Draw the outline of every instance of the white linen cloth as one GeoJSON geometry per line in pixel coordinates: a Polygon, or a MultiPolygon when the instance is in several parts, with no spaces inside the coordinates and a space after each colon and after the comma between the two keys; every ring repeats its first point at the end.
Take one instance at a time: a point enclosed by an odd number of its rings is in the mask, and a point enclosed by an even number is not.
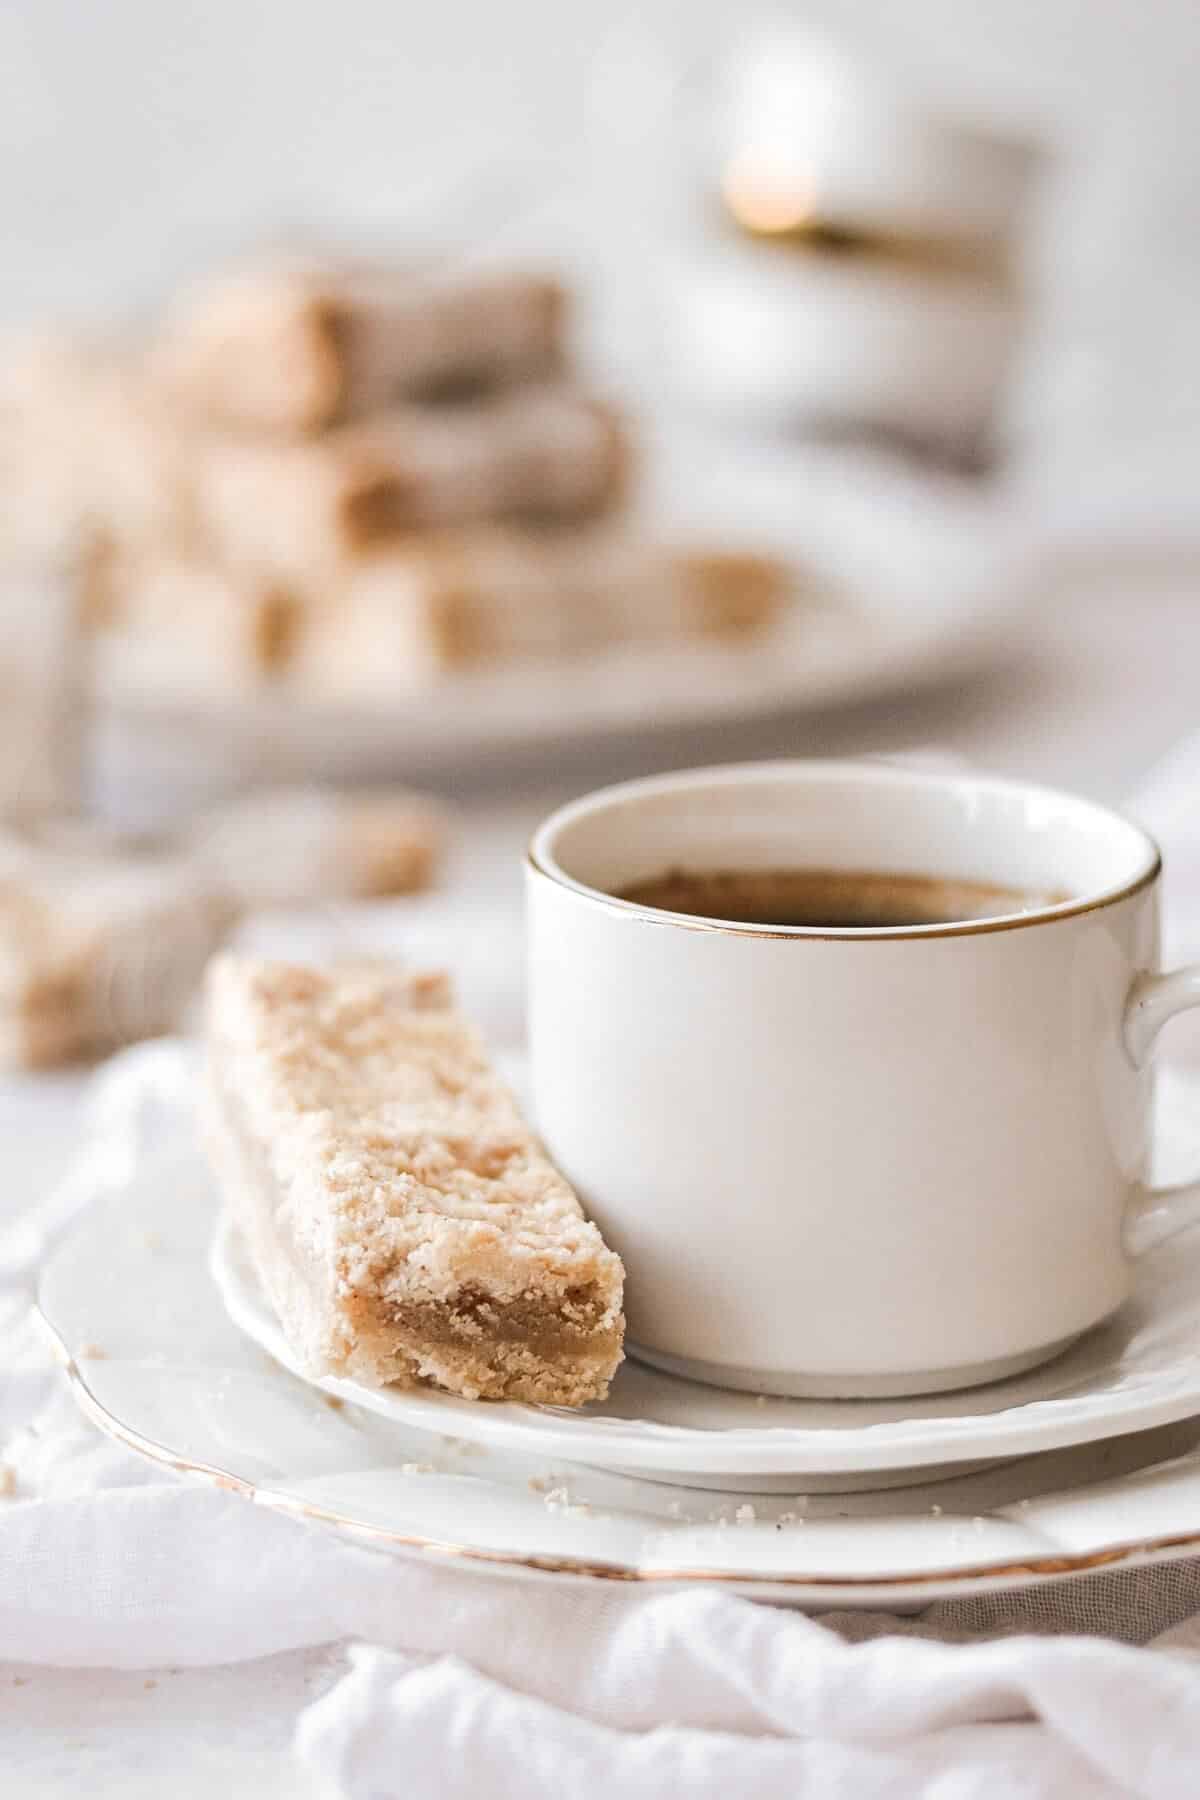
{"type": "MultiPolygon", "coordinates": [[[[1184,1797],[1200,1792],[1200,1562],[1117,1572],[1019,1593],[935,1604],[914,1620],[861,1612],[810,1618],[702,1590],[658,1594],[630,1587],[512,1579],[387,1558],[146,1464],[102,1437],[83,1420],[28,1322],[28,1288],[39,1244],[70,1209],[69,1186],[29,1215],[24,1236],[0,1239],[5,1286],[0,1298],[0,1473],[10,1470],[14,1493],[0,1500],[0,1658],[58,1665],[148,1668],[224,1663],[336,1640],[356,1640],[349,1671],[297,1720],[296,1755],[335,1793],[375,1800],[393,1796],[663,1794],[986,1800],[995,1795],[1184,1797]]],[[[1175,754],[1135,808],[1164,841],[1171,871],[1169,957],[1200,946],[1200,740],[1175,754]]],[[[102,1071],[89,1102],[102,1113],[118,1088],[102,1071]]]]}

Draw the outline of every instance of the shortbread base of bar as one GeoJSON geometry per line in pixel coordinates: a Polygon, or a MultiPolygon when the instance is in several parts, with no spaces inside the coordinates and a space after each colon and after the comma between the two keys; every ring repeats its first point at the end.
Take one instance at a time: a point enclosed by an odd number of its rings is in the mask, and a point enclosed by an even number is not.
{"type": "Polygon", "coordinates": [[[579,1306],[577,1320],[561,1319],[548,1328],[544,1308],[520,1301],[499,1303],[485,1296],[463,1295],[456,1303],[387,1305],[373,1302],[352,1303],[356,1341],[345,1372],[372,1385],[431,1385],[471,1398],[511,1399],[575,1407],[603,1395],[622,1342],[618,1328],[600,1329],[600,1310],[594,1303],[579,1306]]]}

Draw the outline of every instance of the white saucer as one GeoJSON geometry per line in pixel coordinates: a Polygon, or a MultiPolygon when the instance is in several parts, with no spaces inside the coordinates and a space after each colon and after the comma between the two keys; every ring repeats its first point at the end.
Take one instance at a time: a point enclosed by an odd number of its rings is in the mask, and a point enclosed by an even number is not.
{"type": "MultiPolygon", "coordinates": [[[[209,1268],[233,1322],[283,1367],[327,1393],[405,1425],[442,1433],[451,1432],[472,1443],[590,1464],[622,1474],[646,1473],[669,1485],[760,1492],[793,1491],[801,1474],[809,1491],[845,1492],[913,1484],[925,1478],[924,1470],[907,1462],[881,1469],[797,1468],[791,1450],[781,1445],[789,1468],[758,1469],[757,1458],[740,1447],[747,1432],[738,1419],[763,1416],[752,1397],[719,1390],[666,1374],[629,1358],[622,1366],[608,1400],[579,1411],[513,1403],[474,1402],[432,1392],[378,1389],[335,1377],[313,1379],[298,1363],[258,1282],[239,1232],[225,1214],[219,1216],[209,1255],[209,1268]]],[[[942,1473],[964,1473],[986,1465],[978,1458],[942,1465],[942,1473]]]]}
{"type": "Polygon", "coordinates": [[[194,1162],[174,1152],[88,1160],[96,1196],[44,1265],[39,1307],[86,1412],[115,1438],[152,1459],[294,1516],[314,1520],[396,1553],[456,1560],[469,1569],[572,1579],[714,1584],[757,1598],[811,1606],[922,1606],[935,1598],[1026,1585],[1092,1569],[1200,1554],[1200,1421],[1039,1456],[973,1475],[887,1493],[802,1497],[799,1493],[748,1500],[742,1492],[693,1492],[465,1440],[458,1414],[435,1414],[454,1436],[379,1416],[298,1380],[234,1326],[205,1267],[216,1205],[194,1162]]]}
{"type": "MultiPolygon", "coordinates": [[[[1137,1292],[1120,1314],[1038,1369],[984,1387],[908,1400],[792,1400],[710,1387],[627,1358],[607,1400],[577,1412],[515,1403],[478,1403],[432,1392],[372,1389],[333,1377],[318,1384],[326,1391],[403,1424],[529,1454],[565,1459],[688,1486],[734,1487],[763,1492],[804,1484],[845,1491],[917,1481],[932,1467],[953,1471],[1153,1428],[1200,1413],[1200,1236],[1197,1230],[1148,1255],[1139,1266],[1137,1292]]],[[[244,1332],[284,1366],[298,1372],[294,1359],[241,1248],[237,1233],[222,1223],[214,1239],[210,1265],[231,1316],[244,1332]]],[[[194,1167],[179,1176],[190,1190],[199,1184],[194,1167]]]]}

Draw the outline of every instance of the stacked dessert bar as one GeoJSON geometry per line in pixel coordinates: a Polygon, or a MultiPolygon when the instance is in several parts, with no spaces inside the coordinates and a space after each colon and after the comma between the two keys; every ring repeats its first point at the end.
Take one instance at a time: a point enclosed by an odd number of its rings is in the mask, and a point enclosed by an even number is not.
{"type": "Polygon", "coordinates": [[[8,372],[3,398],[42,511],[61,516],[64,536],[84,546],[82,607],[103,689],[159,698],[274,692],[350,700],[411,692],[456,671],[589,653],[616,643],[745,638],[766,625],[784,600],[784,574],[770,559],[656,541],[625,516],[633,457],[624,420],[570,365],[565,292],[538,272],[469,273],[311,262],[269,265],[211,280],[174,302],[149,338],[134,348],[45,341],[8,372]]]}

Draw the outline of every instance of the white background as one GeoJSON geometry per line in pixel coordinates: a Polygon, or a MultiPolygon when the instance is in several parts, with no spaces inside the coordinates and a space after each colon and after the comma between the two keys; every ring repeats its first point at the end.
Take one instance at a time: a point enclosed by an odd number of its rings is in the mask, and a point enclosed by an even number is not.
{"type": "MultiPolygon", "coordinates": [[[[677,107],[690,117],[700,108],[705,59],[765,8],[722,0],[421,0],[4,0],[0,27],[0,318],[136,306],[158,297],[178,274],[268,232],[315,231],[385,241],[415,219],[434,230],[473,193],[472,231],[503,236],[511,228],[513,190],[553,192],[553,234],[583,261],[605,256],[622,229],[659,230],[663,166],[676,160],[669,96],[681,68],[693,77],[677,107]]],[[[876,0],[829,0],[775,11],[830,21],[880,51],[950,105],[1050,131],[1069,151],[1070,167],[1050,210],[1051,279],[1087,312],[1120,312],[1115,297],[1192,285],[1200,267],[1200,118],[1192,101],[1200,50],[1200,12],[1190,0],[911,0],[901,9],[876,0]]]]}

